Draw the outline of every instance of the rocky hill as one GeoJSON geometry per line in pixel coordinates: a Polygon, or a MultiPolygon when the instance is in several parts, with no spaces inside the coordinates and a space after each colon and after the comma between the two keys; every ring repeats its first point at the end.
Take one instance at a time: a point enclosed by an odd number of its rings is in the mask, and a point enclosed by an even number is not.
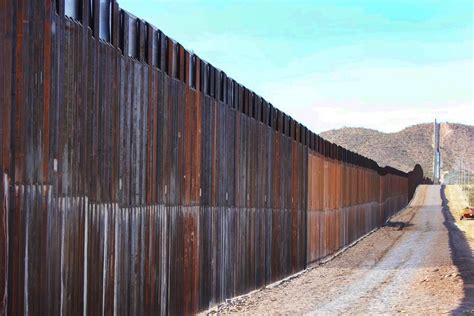
{"type": "MultiPolygon", "coordinates": [[[[320,134],[323,138],[373,159],[381,166],[389,165],[405,171],[411,171],[417,162],[422,166],[426,176],[431,178],[433,173],[433,123],[415,125],[394,133],[385,133],[374,130],[362,128],[345,128],[327,131],[320,134]]],[[[442,173],[445,179],[452,182],[456,177],[462,161],[465,169],[474,171],[474,126],[449,123],[441,123],[441,141],[442,173]]]]}

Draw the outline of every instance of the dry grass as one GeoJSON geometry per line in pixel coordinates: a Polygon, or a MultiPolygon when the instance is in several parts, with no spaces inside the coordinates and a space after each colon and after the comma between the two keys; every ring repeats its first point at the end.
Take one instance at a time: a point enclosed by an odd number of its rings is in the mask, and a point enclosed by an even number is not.
{"type": "Polygon", "coordinates": [[[449,208],[455,219],[456,224],[459,228],[461,230],[467,234],[468,240],[473,247],[474,245],[474,220],[460,220],[460,218],[462,211],[468,204],[467,200],[465,196],[461,190],[460,186],[456,185],[446,185],[446,197],[448,200],[448,204],[449,208]]]}

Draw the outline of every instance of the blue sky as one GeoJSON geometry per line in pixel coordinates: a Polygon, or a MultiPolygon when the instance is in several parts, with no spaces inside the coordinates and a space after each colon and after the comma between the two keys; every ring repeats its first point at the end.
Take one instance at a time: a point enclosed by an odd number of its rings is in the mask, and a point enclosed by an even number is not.
{"type": "Polygon", "coordinates": [[[287,1],[279,0],[243,1],[155,0],[119,0],[119,6],[149,22],[218,68],[316,132],[347,126],[367,127],[389,132],[397,131],[409,125],[431,121],[437,116],[439,120],[474,125],[474,0],[349,0],[287,1]]]}

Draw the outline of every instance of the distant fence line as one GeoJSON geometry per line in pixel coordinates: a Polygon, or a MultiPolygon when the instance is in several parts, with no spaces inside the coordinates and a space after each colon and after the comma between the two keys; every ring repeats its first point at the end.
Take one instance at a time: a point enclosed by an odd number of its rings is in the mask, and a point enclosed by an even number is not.
{"type": "Polygon", "coordinates": [[[190,314],[291,275],[343,247],[381,224],[391,215],[405,206],[424,176],[420,165],[408,174],[387,166],[381,169],[374,161],[326,141],[217,69],[193,54],[149,24],[120,9],[114,0],[60,0],[56,1],[0,0],[0,52],[3,60],[0,69],[0,165],[2,176],[0,184],[0,270],[0,314],[190,314]]]}

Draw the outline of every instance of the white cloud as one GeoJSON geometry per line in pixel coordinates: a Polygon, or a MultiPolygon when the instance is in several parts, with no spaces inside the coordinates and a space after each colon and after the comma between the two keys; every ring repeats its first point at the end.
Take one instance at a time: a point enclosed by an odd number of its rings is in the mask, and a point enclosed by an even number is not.
{"type": "Polygon", "coordinates": [[[412,124],[430,122],[437,118],[442,121],[456,122],[474,125],[474,99],[472,87],[474,83],[474,64],[471,60],[427,65],[399,64],[387,63],[386,67],[379,63],[354,63],[323,73],[313,73],[304,77],[267,83],[263,85],[262,91],[275,105],[316,132],[347,126],[372,128],[387,132],[394,132],[412,124]]]}
{"type": "Polygon", "coordinates": [[[464,60],[420,64],[397,60],[381,59],[356,60],[349,58],[343,59],[344,52],[350,52],[352,47],[343,45],[327,50],[292,59],[283,67],[276,67],[266,53],[270,44],[272,51],[277,51],[278,43],[271,41],[265,41],[266,46],[256,38],[231,34],[214,34],[204,33],[192,39],[189,45],[205,56],[212,56],[217,66],[228,62],[230,52],[239,51],[239,47],[250,48],[233,55],[235,62],[227,65],[224,70],[231,76],[262,96],[280,109],[316,132],[347,126],[371,128],[386,132],[394,132],[414,124],[430,122],[436,118],[440,120],[474,125],[474,93],[472,87],[474,83],[474,60],[464,60]],[[339,56],[340,63],[334,64],[333,55],[339,56]]]}
{"type": "Polygon", "coordinates": [[[423,107],[414,107],[409,109],[377,110],[373,111],[369,110],[353,110],[342,107],[315,106],[311,108],[308,123],[309,127],[314,131],[319,132],[330,129],[345,127],[364,127],[386,132],[395,132],[409,126],[421,123],[432,122],[436,118],[442,121],[470,124],[474,124],[474,105],[466,105],[452,106],[441,109],[435,109],[423,107]]]}

